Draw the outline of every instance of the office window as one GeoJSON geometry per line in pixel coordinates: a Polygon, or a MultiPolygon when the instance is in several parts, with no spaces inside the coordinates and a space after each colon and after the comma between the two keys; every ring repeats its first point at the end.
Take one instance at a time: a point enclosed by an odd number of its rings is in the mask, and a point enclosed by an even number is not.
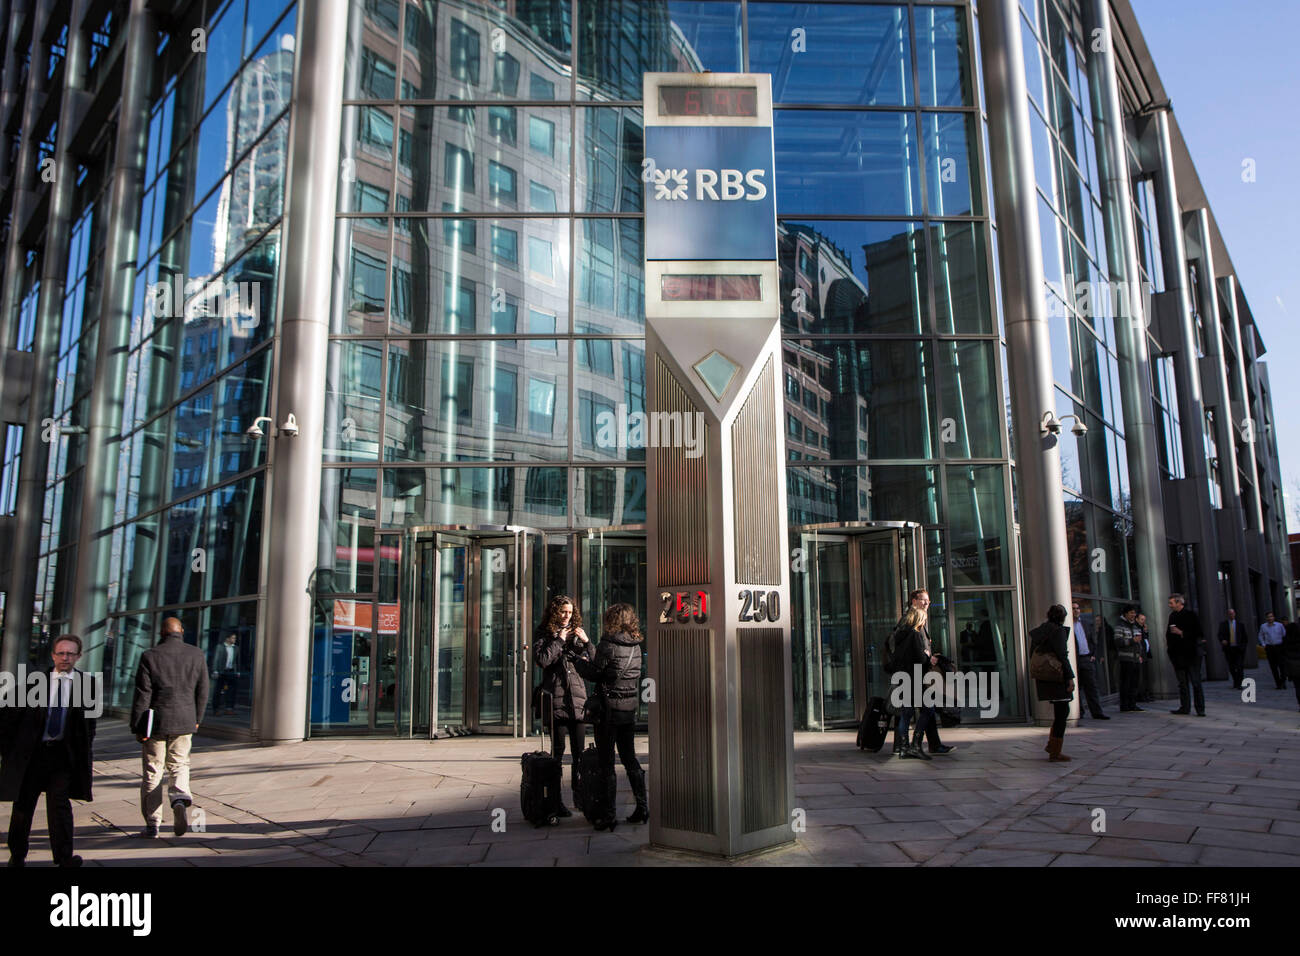
{"type": "Polygon", "coordinates": [[[532,211],[543,212],[556,212],[557,208],[555,191],[538,183],[530,181],[529,186],[530,207],[532,211]]]}
{"type": "Polygon", "coordinates": [[[529,116],[529,144],[531,149],[551,157],[554,157],[555,127],[554,123],[536,116],[529,116]]]}
{"type": "Polygon", "coordinates": [[[555,100],[555,85],[554,83],[535,73],[530,73],[530,98],[536,100],[555,100]]]}
{"type": "MultiPolygon", "coordinates": [[[[370,314],[383,312],[386,280],[384,261],[378,257],[372,256],[354,247],[352,251],[351,288],[351,302],[349,307],[351,311],[370,314]]],[[[186,346],[190,345],[192,341],[187,339],[186,346]]]]}
{"type": "Polygon", "coordinates": [[[519,61],[508,53],[497,53],[494,63],[492,92],[513,98],[517,96],[520,70],[519,61]]]}
{"type": "Polygon", "coordinates": [[[495,334],[514,334],[517,330],[518,305],[514,302],[503,300],[499,301],[494,298],[491,314],[491,332],[495,334]]]}
{"type": "MultiPolygon", "coordinates": [[[[529,333],[540,335],[554,335],[556,328],[556,315],[529,308],[529,333]]],[[[556,352],[558,347],[555,338],[533,340],[529,340],[529,348],[536,351],[556,352]]]]}
{"type": "Polygon", "coordinates": [[[445,422],[457,421],[465,425],[472,420],[473,406],[473,377],[474,365],[473,361],[452,361],[451,356],[445,355],[442,358],[442,389],[440,419],[445,422]]]}
{"type": "Polygon", "coordinates": [[[473,128],[476,121],[476,112],[475,107],[469,106],[448,106],[448,117],[451,121],[465,125],[473,128]]]}
{"type": "Polygon", "coordinates": [[[491,235],[492,251],[495,258],[517,266],[518,261],[517,232],[494,225],[491,228],[491,235]]]}
{"type": "Polygon", "coordinates": [[[498,106],[488,107],[488,129],[492,136],[513,147],[517,140],[517,126],[516,111],[514,107],[498,106]]]}
{"type": "Polygon", "coordinates": [[[496,202],[506,201],[512,204],[517,203],[517,178],[515,170],[489,159],[489,194],[492,200],[496,202]]]}
{"type": "Polygon", "coordinates": [[[472,194],[475,190],[473,158],[469,152],[448,142],[446,146],[444,174],[445,182],[448,186],[472,194]]]}
{"type": "Polygon", "coordinates": [[[450,35],[450,68],[452,79],[473,85],[479,84],[479,33],[458,20],[452,17],[450,35]]]}
{"type": "Polygon", "coordinates": [[[553,278],[552,246],[551,242],[535,237],[529,237],[528,241],[529,251],[529,269],[531,273],[549,279],[553,278]]]}
{"type": "MultiPolygon", "coordinates": [[[[443,219],[444,243],[453,247],[458,240],[462,249],[472,249],[476,248],[477,228],[476,220],[471,219],[443,219]]],[[[451,203],[443,203],[443,212],[449,212],[456,211],[451,203]]]]}
{"type": "Polygon", "coordinates": [[[367,47],[363,48],[362,55],[360,84],[363,95],[370,99],[390,100],[395,98],[396,82],[396,66],[367,47]]]}
{"type": "Polygon", "coordinates": [[[530,377],[528,403],[529,429],[534,432],[551,435],[554,427],[554,408],[556,387],[554,383],[530,377]]]}
{"type": "Polygon", "coordinates": [[[456,287],[452,285],[452,276],[447,273],[444,277],[444,309],[443,332],[471,332],[476,330],[476,295],[474,281],[462,278],[456,287]]]}
{"type": "Polygon", "coordinates": [[[493,424],[498,427],[512,429],[516,428],[517,375],[516,371],[498,365],[494,373],[493,396],[493,424]]]}

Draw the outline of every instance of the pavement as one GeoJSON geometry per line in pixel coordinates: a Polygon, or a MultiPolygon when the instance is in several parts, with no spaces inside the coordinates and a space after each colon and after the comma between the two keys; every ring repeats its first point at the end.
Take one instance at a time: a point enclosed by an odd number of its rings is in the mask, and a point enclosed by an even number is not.
{"type": "MultiPolygon", "coordinates": [[[[173,838],[169,811],[159,840],[139,838],[139,749],[121,721],[102,721],[97,742],[93,803],[74,803],[77,851],[89,866],[699,865],[1080,866],[1300,866],[1300,719],[1293,690],[1262,687],[1251,704],[1222,682],[1206,685],[1209,717],[1171,716],[1175,701],[1153,702],[1144,713],[1120,714],[1112,703],[1109,722],[1086,720],[1066,732],[1067,764],[1046,760],[1046,727],[964,725],[941,732],[958,752],[925,762],[859,752],[851,732],[796,733],[796,816],[805,827],[793,845],[733,861],[711,860],[647,847],[647,827],[620,823],[614,833],[596,832],[579,816],[536,830],[520,816],[520,753],[536,748],[536,740],[484,737],[426,741],[325,738],[271,748],[195,737],[192,786],[203,829],[173,838]]],[[[28,865],[51,865],[43,810],[39,806],[28,865]]],[[[632,810],[630,791],[619,768],[620,818],[632,810]]],[[[648,767],[647,740],[638,738],[641,761],[648,767]]],[[[0,806],[0,827],[7,829],[10,805],[0,806]]]]}

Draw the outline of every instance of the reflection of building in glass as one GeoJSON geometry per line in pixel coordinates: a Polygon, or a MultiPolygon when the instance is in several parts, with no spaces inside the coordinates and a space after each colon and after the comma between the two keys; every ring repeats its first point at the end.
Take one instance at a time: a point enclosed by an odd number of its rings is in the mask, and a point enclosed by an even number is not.
{"type": "MultiPolygon", "coordinates": [[[[1001,276],[990,211],[1011,186],[986,149],[985,120],[1013,112],[974,82],[979,14],[965,6],[650,0],[351,0],[309,6],[282,0],[180,3],[144,56],[121,54],[121,70],[90,69],[85,130],[56,128],[63,88],[30,116],[22,71],[4,72],[6,102],[20,104],[6,156],[3,342],[18,362],[55,371],[31,386],[32,404],[10,410],[1,488],[12,489],[5,655],[39,653],[53,633],[80,628],[123,704],[135,661],[171,612],[203,643],[236,632],[245,669],[231,726],[274,737],[253,708],[310,693],[304,669],[262,671],[267,687],[252,687],[253,666],[304,640],[334,674],[386,674],[342,720],[317,699],[300,701],[316,733],[340,726],[388,734],[417,725],[420,702],[393,692],[424,662],[394,635],[335,622],[336,608],[428,606],[443,595],[463,612],[474,582],[463,552],[417,595],[403,533],[414,527],[530,525],[545,534],[547,588],[572,590],[601,576],[582,554],[588,530],[645,523],[645,449],[601,441],[601,422],[645,411],[641,76],[648,71],[754,71],[772,76],[785,402],[781,455],[792,525],[911,521],[920,524],[921,574],[935,604],[930,633],[943,649],[1002,675],[1004,716],[1025,717],[1024,638],[1042,596],[1025,593],[1024,570],[1058,559],[1102,648],[1122,604],[1136,600],[1159,617],[1163,587],[1185,590],[1208,620],[1231,601],[1248,621],[1290,599],[1271,397],[1261,336],[1211,213],[1187,208],[1171,219],[1163,151],[1174,150],[1174,178],[1193,167],[1176,134],[1166,145],[1144,103],[1123,100],[1118,124],[1094,116],[1095,63],[1075,9],[1057,0],[1021,6],[1037,230],[1018,240],[1042,247],[1042,281],[1001,276]],[[1058,436],[1066,556],[1040,554],[1044,514],[1026,514],[1025,465],[1039,425],[1015,421],[1012,386],[1024,360],[1004,328],[1032,299],[1045,301],[1056,415],[1078,415],[1088,432],[1058,436]],[[276,502],[293,501],[308,482],[272,453],[285,413],[271,402],[325,365],[319,392],[292,409],[321,442],[319,522],[278,532],[276,502]],[[1124,278],[1165,293],[1186,282],[1187,320],[1146,322],[1145,355],[1134,357],[1107,296],[1083,300],[1073,282],[1099,288],[1124,278]],[[144,290],[174,278],[258,292],[256,314],[233,318],[207,307],[154,316],[144,290]],[[155,73],[145,113],[143,180],[125,192],[111,162],[134,113],[104,79],[132,70],[155,73]],[[296,319],[328,322],[309,358],[288,356],[278,302],[305,283],[326,306],[296,319]],[[283,266],[285,247],[304,218],[334,232],[333,260],[283,266]],[[316,61],[340,69],[341,103],[291,95],[295,70],[316,61]],[[1107,200],[1106,130],[1124,128],[1129,177],[1121,206],[1107,200]],[[104,394],[118,416],[108,457],[79,432],[104,394]],[[45,184],[29,172],[72,142],[85,173],[45,184]],[[298,12],[343,17],[344,45],[303,55],[317,35],[298,12]],[[283,583],[263,552],[317,556],[312,580],[283,583]],[[323,114],[340,120],[337,150],[291,155],[323,114]],[[1130,208],[1138,275],[1123,278],[1108,239],[1130,229],[1115,209],[1130,208]],[[287,189],[293,168],[333,169],[331,188],[287,189]],[[105,266],[111,248],[137,250],[133,277],[105,266]],[[304,630],[262,636],[281,609],[304,630]],[[39,439],[45,417],[69,427],[48,445],[39,439]],[[190,31],[207,30],[207,52],[194,54],[190,31]],[[1141,478],[1141,447],[1156,465],[1149,483],[1141,478]],[[792,12],[810,52],[794,50],[792,12]],[[245,433],[264,414],[264,439],[245,433]]],[[[893,618],[892,599],[856,609],[847,598],[801,639],[797,713],[812,726],[858,716],[854,615],[878,630],[893,618]]],[[[8,43],[44,62],[69,5],[40,3],[8,43]]],[[[1158,72],[1138,43],[1122,59],[1160,101],[1158,72]]],[[[99,63],[127,26],[109,17],[91,45],[99,63]]],[[[1114,21],[1138,30],[1126,0],[1084,0],[1082,14],[1102,3],[1114,21]]],[[[823,585],[850,574],[832,547],[817,574],[823,585]]],[[[880,559],[861,571],[877,598],[889,576],[880,559]]]]}

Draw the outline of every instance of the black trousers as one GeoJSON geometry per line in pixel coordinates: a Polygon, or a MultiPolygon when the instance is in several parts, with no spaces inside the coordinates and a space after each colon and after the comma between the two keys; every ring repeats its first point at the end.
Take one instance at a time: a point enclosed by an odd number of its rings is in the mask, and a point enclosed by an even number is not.
{"type": "Polygon", "coordinates": [[[1236,646],[1223,645],[1225,659],[1229,670],[1234,689],[1241,687],[1244,675],[1244,647],[1240,645],[1236,646]]]}
{"type": "Polygon", "coordinates": [[[571,788],[574,792],[576,801],[578,766],[578,759],[585,747],[585,726],[580,719],[557,719],[554,724],[552,747],[553,756],[562,764],[566,746],[566,735],[570,743],[573,756],[571,771],[571,788]]]}
{"type": "Polygon", "coordinates": [[[1054,716],[1050,731],[1050,736],[1059,738],[1063,738],[1066,728],[1069,711],[1070,701],[1066,700],[1053,701],[1054,716]]]}
{"type": "Polygon", "coordinates": [[[1267,660],[1271,670],[1277,689],[1285,689],[1287,676],[1282,644],[1266,645],[1267,660]]]}
{"type": "Polygon", "coordinates": [[[7,843],[12,856],[23,860],[27,856],[31,829],[35,807],[42,792],[46,793],[46,812],[52,852],[56,863],[64,863],[73,856],[74,821],[69,793],[71,785],[72,768],[67,750],[62,743],[49,745],[39,742],[22,781],[18,798],[13,805],[7,843]]]}
{"type": "Polygon", "coordinates": [[[1103,713],[1096,681],[1095,664],[1093,660],[1081,656],[1078,661],[1077,672],[1083,699],[1087,706],[1090,714],[1094,717],[1101,717],[1103,713]]]}
{"type": "Polygon", "coordinates": [[[637,757],[635,747],[635,726],[634,722],[614,723],[608,720],[601,720],[594,725],[595,743],[600,761],[601,772],[605,777],[612,807],[617,790],[614,762],[615,749],[630,781],[639,780],[643,772],[637,757]]]}
{"type": "Polygon", "coordinates": [[[1199,655],[1190,662],[1174,664],[1179,687],[1180,705],[1179,709],[1184,712],[1190,712],[1189,703],[1193,702],[1197,713],[1205,713],[1205,703],[1200,671],[1200,660],[1199,655]],[[1189,701],[1189,683],[1192,687],[1189,701]]]}
{"type": "Polygon", "coordinates": [[[1120,661],[1120,707],[1122,711],[1130,711],[1136,707],[1137,691],[1141,677],[1141,663],[1136,661],[1120,661]]]}
{"type": "Polygon", "coordinates": [[[224,699],[227,709],[234,710],[237,696],[237,676],[233,674],[218,674],[216,682],[216,687],[213,699],[213,709],[214,713],[219,709],[224,699]]]}

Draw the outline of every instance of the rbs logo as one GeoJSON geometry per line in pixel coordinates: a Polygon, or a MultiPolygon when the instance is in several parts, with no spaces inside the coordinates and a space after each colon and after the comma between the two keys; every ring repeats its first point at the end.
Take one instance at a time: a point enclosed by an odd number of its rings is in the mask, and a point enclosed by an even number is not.
{"type": "MultiPolygon", "coordinates": [[[[743,172],[738,169],[695,169],[693,180],[693,192],[695,200],[731,201],[743,199],[749,201],[760,201],[766,198],[768,192],[766,184],[762,181],[767,171],[761,167],[743,172]]],[[[654,184],[654,200],[685,200],[689,198],[689,169],[656,169],[653,158],[646,158],[643,162],[643,181],[654,184]]]]}

